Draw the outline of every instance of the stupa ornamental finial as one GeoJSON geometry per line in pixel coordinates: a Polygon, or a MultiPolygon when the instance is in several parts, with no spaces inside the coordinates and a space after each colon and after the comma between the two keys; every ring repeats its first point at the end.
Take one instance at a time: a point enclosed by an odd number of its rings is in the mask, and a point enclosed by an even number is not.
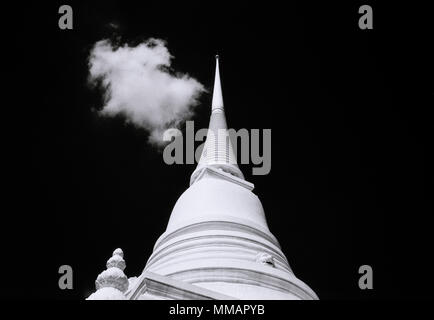
{"type": "Polygon", "coordinates": [[[126,266],[125,262],[123,258],[123,251],[119,248],[113,251],[112,258],[109,258],[106,264],[107,269],[99,274],[95,282],[96,288],[97,291],[90,296],[89,296],[88,300],[124,300],[125,298],[124,294],[127,290],[129,286],[129,282],[126,276],[123,271],[126,266]]]}

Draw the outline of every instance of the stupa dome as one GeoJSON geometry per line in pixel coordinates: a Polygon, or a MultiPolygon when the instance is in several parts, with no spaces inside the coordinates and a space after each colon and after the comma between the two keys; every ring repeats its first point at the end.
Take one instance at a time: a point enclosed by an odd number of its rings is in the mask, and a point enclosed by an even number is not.
{"type": "Polygon", "coordinates": [[[168,224],[167,231],[175,230],[196,222],[213,220],[236,221],[244,220],[246,224],[257,226],[267,232],[268,230],[263,207],[258,197],[247,188],[236,183],[230,182],[224,179],[204,177],[190,186],[181,196],[176,203],[173,210],[168,224]]]}

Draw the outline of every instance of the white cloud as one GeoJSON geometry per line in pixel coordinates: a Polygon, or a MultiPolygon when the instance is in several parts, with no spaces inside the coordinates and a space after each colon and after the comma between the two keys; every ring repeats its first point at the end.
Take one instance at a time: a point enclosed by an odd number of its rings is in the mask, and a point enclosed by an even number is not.
{"type": "Polygon", "coordinates": [[[89,64],[89,81],[94,84],[101,83],[104,94],[104,105],[99,114],[106,116],[113,116],[121,114],[130,122],[137,126],[148,130],[150,134],[149,141],[158,145],[163,145],[163,133],[167,128],[176,126],[192,116],[194,107],[198,104],[198,98],[205,89],[197,80],[185,74],[173,74],[166,71],[171,65],[172,57],[169,52],[164,41],[157,39],[150,39],[133,48],[127,45],[114,47],[110,41],[104,40],[97,42],[90,53],[89,64]]]}

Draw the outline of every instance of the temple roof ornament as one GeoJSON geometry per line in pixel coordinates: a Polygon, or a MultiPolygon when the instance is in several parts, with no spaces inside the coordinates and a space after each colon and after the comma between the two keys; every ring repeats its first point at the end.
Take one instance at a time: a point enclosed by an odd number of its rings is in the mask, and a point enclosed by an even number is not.
{"type": "Polygon", "coordinates": [[[126,300],[124,293],[127,291],[129,284],[128,278],[126,276],[123,271],[126,266],[125,262],[123,258],[123,251],[119,248],[113,252],[112,258],[111,256],[106,264],[107,268],[106,270],[99,274],[95,282],[96,289],[97,291],[88,297],[88,300],[126,300]]]}

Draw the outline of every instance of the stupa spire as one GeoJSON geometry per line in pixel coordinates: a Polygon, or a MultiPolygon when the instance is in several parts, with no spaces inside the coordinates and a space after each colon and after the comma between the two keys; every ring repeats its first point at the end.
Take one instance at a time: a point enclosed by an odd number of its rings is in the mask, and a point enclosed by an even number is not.
{"type": "Polygon", "coordinates": [[[212,101],[211,106],[211,113],[207,137],[199,164],[193,173],[190,180],[190,185],[192,185],[206,168],[214,168],[225,172],[240,179],[245,179],[237,164],[236,156],[229,135],[224,108],[219,65],[219,56],[216,54],[216,63],[215,76],[212,101]]]}
{"type": "Polygon", "coordinates": [[[215,55],[216,60],[216,64],[215,77],[213,92],[212,103],[212,111],[219,109],[223,110],[224,106],[223,102],[223,98],[221,84],[219,68],[219,55],[215,55]]]}

